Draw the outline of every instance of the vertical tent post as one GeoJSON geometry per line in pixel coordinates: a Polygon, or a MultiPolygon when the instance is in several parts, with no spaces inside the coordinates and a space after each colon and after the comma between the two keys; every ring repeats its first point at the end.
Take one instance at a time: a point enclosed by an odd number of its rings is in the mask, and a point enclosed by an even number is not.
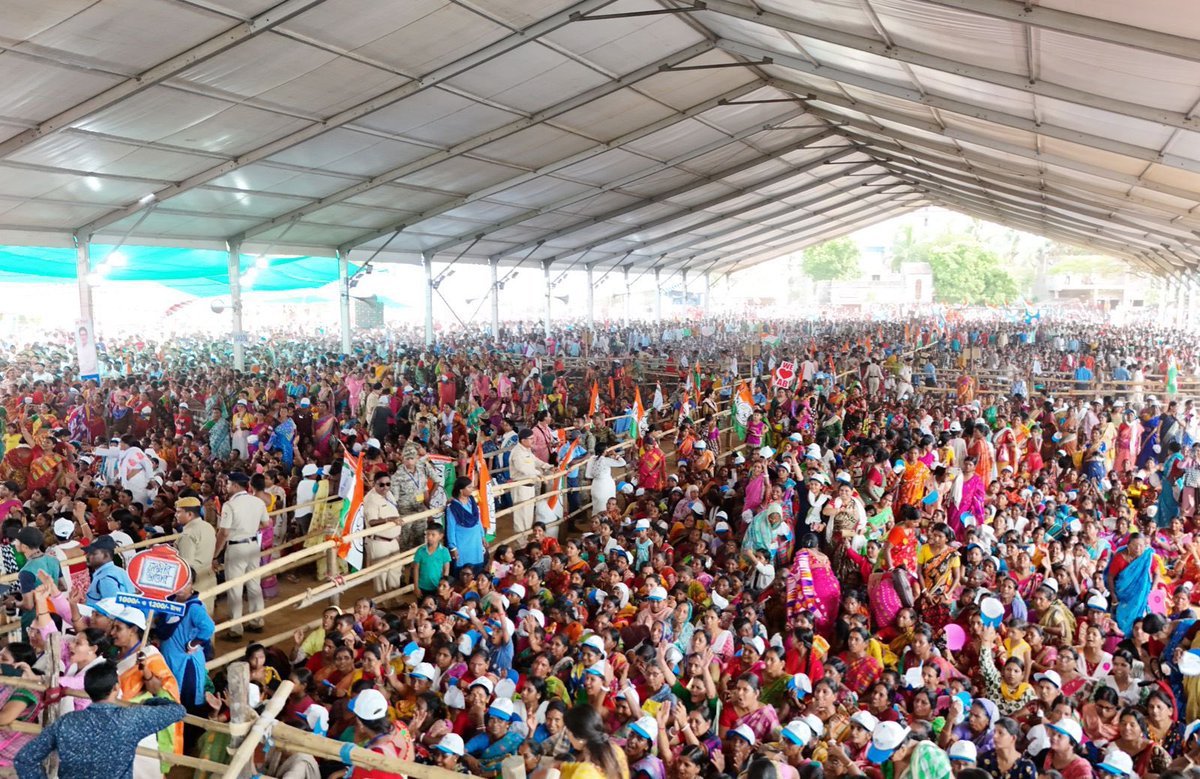
{"type": "Polygon", "coordinates": [[[661,280],[661,270],[655,267],[654,272],[655,293],[654,302],[654,314],[656,323],[662,321],[662,292],[660,284],[661,280]]]}
{"type": "Polygon", "coordinates": [[[434,285],[432,267],[433,254],[423,253],[422,258],[425,274],[425,346],[432,346],[434,338],[433,297],[434,285]]]}
{"type": "Polygon", "coordinates": [[[489,260],[491,275],[491,285],[492,289],[491,302],[491,333],[493,341],[499,343],[500,338],[499,315],[499,296],[501,289],[498,270],[499,268],[499,258],[494,257],[489,260]]]}
{"type": "Polygon", "coordinates": [[[586,304],[587,310],[587,325],[589,331],[594,331],[595,327],[594,310],[594,265],[590,264],[586,266],[587,284],[586,304]]]}
{"type": "Polygon", "coordinates": [[[350,355],[352,346],[351,331],[350,282],[348,256],[339,249],[337,254],[338,266],[340,298],[339,302],[340,320],[341,354],[350,355]]]}
{"type": "Polygon", "coordinates": [[[551,334],[552,292],[551,275],[551,261],[545,259],[542,264],[544,274],[545,292],[545,300],[544,323],[545,336],[549,338],[551,334]]]}
{"type": "Polygon", "coordinates": [[[681,301],[685,311],[687,310],[688,302],[688,272],[687,268],[681,270],[682,299],[681,301]]]}
{"type": "Polygon", "coordinates": [[[93,299],[90,278],[90,234],[75,233],[74,237],[77,253],[77,283],[79,298],[80,320],[86,323],[89,333],[94,333],[93,299]]]}
{"type": "Polygon", "coordinates": [[[711,286],[711,277],[709,273],[704,273],[704,286],[703,309],[704,313],[708,313],[710,308],[711,286]]]}
{"type": "Polygon", "coordinates": [[[227,245],[228,251],[228,261],[229,287],[231,303],[233,359],[233,369],[240,371],[245,369],[243,321],[242,317],[243,311],[241,289],[241,268],[240,253],[241,243],[237,241],[229,241],[227,245]]]}
{"type": "Polygon", "coordinates": [[[1186,284],[1181,274],[1175,281],[1175,308],[1172,319],[1173,325],[1177,328],[1182,328],[1184,323],[1184,312],[1186,299],[1185,294],[1186,288],[1186,284]]]}
{"type": "Polygon", "coordinates": [[[1158,294],[1158,320],[1162,322],[1165,318],[1167,303],[1167,283],[1165,278],[1158,276],[1155,280],[1155,284],[1158,294]]]}
{"type": "Polygon", "coordinates": [[[623,267],[623,273],[625,289],[624,312],[624,325],[629,326],[631,319],[631,306],[632,290],[630,278],[630,272],[631,266],[627,265],[623,267]]]}

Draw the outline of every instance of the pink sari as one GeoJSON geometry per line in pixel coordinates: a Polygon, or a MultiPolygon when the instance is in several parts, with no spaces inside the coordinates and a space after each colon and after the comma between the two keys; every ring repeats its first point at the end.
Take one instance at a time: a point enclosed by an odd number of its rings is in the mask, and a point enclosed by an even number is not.
{"type": "Polygon", "coordinates": [[[950,516],[950,523],[959,541],[965,540],[966,529],[962,519],[963,515],[970,514],[975,520],[976,526],[982,524],[985,514],[986,487],[983,479],[978,474],[974,474],[964,481],[961,500],[955,511],[950,516]]]}
{"type": "Polygon", "coordinates": [[[799,613],[805,610],[812,612],[816,634],[828,636],[835,622],[841,598],[841,586],[826,556],[814,550],[802,549],[796,553],[792,566],[787,574],[787,601],[789,624],[794,623],[799,613]]]}

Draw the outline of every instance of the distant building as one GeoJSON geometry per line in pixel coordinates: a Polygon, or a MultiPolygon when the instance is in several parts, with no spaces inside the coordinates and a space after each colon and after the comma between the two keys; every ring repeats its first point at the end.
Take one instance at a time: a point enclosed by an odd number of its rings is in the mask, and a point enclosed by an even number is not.
{"type": "Polygon", "coordinates": [[[1079,257],[1073,256],[1057,263],[1052,259],[1048,262],[1048,270],[1044,282],[1044,299],[1062,304],[1078,304],[1110,311],[1121,308],[1130,309],[1140,309],[1146,306],[1151,286],[1149,279],[1129,272],[1126,268],[1114,267],[1112,259],[1105,257],[1079,257]]]}
{"type": "Polygon", "coordinates": [[[814,282],[815,301],[821,305],[831,306],[848,311],[866,312],[870,309],[881,306],[904,308],[930,305],[933,301],[933,275],[930,266],[923,262],[907,262],[900,265],[899,270],[892,270],[882,251],[874,252],[869,249],[863,253],[861,265],[863,272],[859,279],[814,282]]]}

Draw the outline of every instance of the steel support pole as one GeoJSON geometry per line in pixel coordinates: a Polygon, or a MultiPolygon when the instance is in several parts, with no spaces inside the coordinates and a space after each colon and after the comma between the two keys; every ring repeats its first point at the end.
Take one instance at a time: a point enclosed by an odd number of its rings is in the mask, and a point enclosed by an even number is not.
{"type": "Polygon", "coordinates": [[[543,261],[542,265],[544,276],[545,292],[544,325],[545,337],[549,338],[551,334],[552,298],[551,265],[551,261],[543,261]]]}
{"type": "Polygon", "coordinates": [[[90,265],[90,235],[82,234],[74,234],[77,254],[77,284],[79,299],[79,319],[87,324],[89,332],[94,335],[94,319],[92,290],[89,277],[91,272],[90,265]]]}
{"type": "Polygon", "coordinates": [[[1172,319],[1174,328],[1182,328],[1184,319],[1184,313],[1186,297],[1185,296],[1185,283],[1180,276],[1176,281],[1175,309],[1174,314],[1172,319]]]}
{"type": "Polygon", "coordinates": [[[500,339],[499,295],[501,290],[499,278],[499,258],[491,258],[489,262],[491,277],[491,283],[492,291],[490,305],[491,303],[491,334],[493,341],[498,343],[500,339]]]}
{"type": "Polygon", "coordinates": [[[705,314],[709,313],[711,292],[711,277],[709,273],[704,273],[704,287],[703,310],[705,314]]]}
{"type": "Polygon", "coordinates": [[[433,296],[434,288],[432,265],[432,254],[423,253],[422,258],[425,274],[425,320],[424,325],[426,346],[432,346],[434,338],[433,296]]]}
{"type": "Polygon", "coordinates": [[[681,271],[682,297],[682,303],[686,311],[688,301],[688,272],[686,268],[681,271]]]}
{"type": "Polygon", "coordinates": [[[349,265],[348,256],[339,250],[337,255],[339,280],[339,302],[341,353],[348,356],[352,350],[350,287],[349,265]]]}
{"type": "Polygon", "coordinates": [[[594,265],[586,265],[586,272],[587,291],[586,296],[587,318],[587,326],[590,332],[595,330],[594,307],[595,298],[594,281],[594,265]]]}
{"type": "Polygon", "coordinates": [[[630,277],[630,266],[626,265],[623,269],[624,284],[626,293],[624,303],[624,322],[625,326],[629,326],[631,319],[631,305],[632,291],[630,277]]]}
{"type": "Polygon", "coordinates": [[[662,299],[660,282],[661,280],[661,270],[655,267],[654,274],[655,291],[654,306],[654,314],[656,323],[661,323],[662,319],[662,299]]]}
{"type": "Polygon", "coordinates": [[[1167,306],[1167,292],[1168,288],[1166,278],[1159,276],[1156,280],[1156,286],[1158,294],[1158,321],[1161,322],[1165,321],[1167,306]]]}
{"type": "Polygon", "coordinates": [[[243,307],[241,289],[241,273],[240,242],[231,241],[227,244],[228,250],[228,263],[229,287],[231,303],[233,362],[234,369],[240,371],[245,369],[243,317],[243,307]]]}

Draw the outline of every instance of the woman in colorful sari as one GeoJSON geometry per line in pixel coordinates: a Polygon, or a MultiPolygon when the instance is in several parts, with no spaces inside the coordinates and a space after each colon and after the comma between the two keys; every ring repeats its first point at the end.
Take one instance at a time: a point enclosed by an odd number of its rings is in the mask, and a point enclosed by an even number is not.
{"type": "Polygon", "coordinates": [[[1180,512],[1180,506],[1176,496],[1177,483],[1183,474],[1182,463],[1184,459],[1179,441],[1173,441],[1167,445],[1167,456],[1162,465],[1160,473],[1161,483],[1161,489],[1157,502],[1158,509],[1155,519],[1158,528],[1167,528],[1180,512]]]}
{"type": "Polygon", "coordinates": [[[775,529],[782,517],[782,509],[780,503],[772,503],[767,505],[765,509],[753,517],[750,521],[742,541],[741,547],[744,554],[753,555],[758,549],[765,549],[773,553],[775,546],[775,529]]]}
{"type": "Polygon", "coordinates": [[[931,478],[931,470],[919,459],[920,451],[919,446],[913,445],[906,451],[904,460],[905,468],[900,482],[896,505],[903,506],[915,506],[925,497],[931,478]]]}
{"type": "Polygon", "coordinates": [[[286,406],[279,411],[280,419],[271,436],[268,448],[281,452],[283,465],[286,471],[290,473],[294,462],[295,447],[295,441],[297,437],[297,428],[291,417],[291,412],[286,406]]]}
{"type": "MultiPolygon", "coordinates": [[[[13,759],[25,744],[33,740],[35,734],[17,732],[8,729],[14,722],[37,723],[41,713],[43,700],[41,693],[0,683],[0,752],[0,773],[13,777],[13,759]]],[[[24,678],[34,681],[41,681],[41,677],[30,669],[37,659],[36,651],[27,643],[12,643],[0,651],[0,661],[8,666],[23,667],[24,678]]]]}
{"type": "Polygon", "coordinates": [[[892,625],[896,617],[906,604],[896,589],[895,576],[900,575],[907,576],[911,589],[916,590],[919,585],[916,578],[918,542],[915,525],[920,516],[913,506],[903,506],[897,516],[897,525],[888,534],[880,560],[885,569],[871,574],[868,585],[868,598],[872,617],[879,630],[892,625]]]}
{"type": "Polygon", "coordinates": [[[1154,575],[1153,571],[1154,553],[1143,535],[1136,533],[1130,536],[1127,546],[1115,556],[1109,567],[1108,576],[1117,604],[1115,616],[1118,626],[1124,635],[1131,635],[1135,621],[1145,615],[1149,596],[1154,586],[1154,575]]]}
{"type": "Polygon", "coordinates": [[[829,558],[817,550],[818,540],[816,534],[808,533],[801,538],[799,549],[786,576],[788,625],[795,624],[800,612],[809,611],[813,614],[814,632],[828,637],[836,618],[841,597],[840,581],[834,573],[829,558]]]}
{"type": "Polygon", "coordinates": [[[1157,461],[1159,457],[1159,435],[1160,417],[1147,409],[1143,409],[1141,417],[1140,432],[1137,454],[1135,462],[1136,467],[1140,469],[1147,467],[1147,463],[1152,459],[1157,461]]]}
{"type": "Polygon", "coordinates": [[[322,402],[316,402],[314,412],[314,416],[317,420],[314,426],[314,447],[313,454],[318,464],[326,464],[331,462],[337,426],[337,417],[331,412],[323,413],[327,407],[322,402]]]}
{"type": "Polygon", "coordinates": [[[883,670],[882,662],[869,653],[869,635],[865,629],[855,628],[850,631],[847,641],[847,650],[841,657],[847,668],[842,681],[846,688],[861,698],[870,686],[879,681],[883,670]]]}
{"type": "Polygon", "coordinates": [[[210,418],[202,428],[207,430],[211,455],[214,460],[227,460],[232,452],[232,446],[229,422],[224,416],[220,407],[213,407],[210,418]]]}
{"type": "Polygon", "coordinates": [[[922,585],[922,619],[937,633],[951,620],[950,607],[957,598],[962,571],[960,558],[956,550],[948,546],[953,533],[945,523],[932,526],[927,543],[921,547],[918,553],[922,585]]]}
{"type": "Polygon", "coordinates": [[[956,392],[957,404],[960,406],[969,406],[974,399],[977,387],[977,383],[974,378],[964,371],[958,378],[956,384],[956,392]]]}
{"type": "Polygon", "coordinates": [[[951,524],[960,541],[964,540],[967,530],[963,518],[968,515],[974,519],[976,526],[980,525],[985,517],[986,499],[986,484],[984,480],[976,471],[976,461],[968,455],[964,460],[962,468],[961,497],[957,500],[955,509],[948,515],[951,519],[951,524]]]}
{"type": "Polygon", "coordinates": [[[723,737],[728,730],[746,724],[758,740],[767,740],[780,726],[776,708],[760,701],[760,685],[758,677],[752,673],[742,673],[731,688],[730,705],[722,711],[719,720],[719,733],[723,737]]]}

